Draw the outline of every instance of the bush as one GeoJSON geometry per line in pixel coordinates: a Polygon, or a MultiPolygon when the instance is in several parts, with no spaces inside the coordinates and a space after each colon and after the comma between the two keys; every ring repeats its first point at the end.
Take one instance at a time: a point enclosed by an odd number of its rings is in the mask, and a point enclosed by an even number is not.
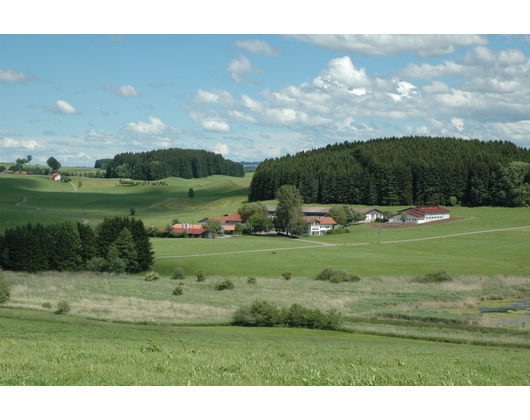
{"type": "Polygon", "coordinates": [[[87,271],[96,272],[101,272],[106,270],[108,266],[107,260],[101,257],[94,257],[86,263],[86,269],[87,271]]]}
{"type": "Polygon", "coordinates": [[[215,290],[225,290],[234,289],[235,286],[231,280],[226,279],[226,280],[216,284],[214,287],[215,290]]]}
{"type": "Polygon", "coordinates": [[[145,274],[145,281],[155,281],[161,278],[159,273],[154,271],[151,271],[145,274]]]}
{"type": "Polygon", "coordinates": [[[49,309],[51,309],[52,308],[52,304],[49,302],[44,302],[42,305],[42,307],[49,309]]]}
{"type": "Polygon", "coordinates": [[[257,280],[255,276],[251,275],[247,278],[247,284],[256,284],[257,282],[257,280]]]}
{"type": "Polygon", "coordinates": [[[291,277],[292,275],[290,271],[284,271],[282,274],[283,278],[287,280],[291,279],[291,277]]]}
{"type": "Polygon", "coordinates": [[[335,330],[339,328],[342,323],[342,314],[333,309],[324,313],[317,309],[310,309],[298,304],[294,304],[288,309],[279,309],[271,303],[266,301],[257,300],[248,307],[241,307],[234,313],[233,320],[233,325],[264,327],[262,326],[270,327],[280,325],[286,325],[290,327],[296,327],[318,329],[335,330]]]}
{"type": "Polygon", "coordinates": [[[452,281],[454,276],[446,270],[442,269],[436,272],[427,273],[423,276],[419,275],[413,278],[411,282],[426,283],[435,283],[448,281],[452,281]]]}
{"type": "Polygon", "coordinates": [[[5,278],[5,274],[3,272],[2,268],[0,268],[0,304],[6,303],[10,298],[10,288],[9,284],[5,278]]]}
{"type": "Polygon", "coordinates": [[[172,279],[185,279],[186,277],[186,275],[184,269],[181,267],[177,267],[173,272],[171,276],[172,279]]]}
{"type": "Polygon", "coordinates": [[[125,271],[126,265],[125,261],[120,258],[114,258],[108,262],[108,270],[117,274],[121,274],[125,271]]]}
{"type": "Polygon", "coordinates": [[[197,280],[198,282],[202,282],[206,279],[206,275],[204,271],[205,270],[199,270],[197,273],[197,280]]]}
{"type": "Polygon", "coordinates": [[[57,314],[62,314],[70,312],[71,310],[70,304],[65,300],[61,300],[63,301],[58,302],[57,306],[57,310],[54,312],[57,314]]]}
{"type": "Polygon", "coordinates": [[[339,274],[335,274],[329,279],[330,283],[339,283],[343,282],[343,278],[339,274]]]}
{"type": "Polygon", "coordinates": [[[335,270],[331,267],[328,267],[324,269],[316,276],[315,280],[321,280],[326,281],[330,280],[333,275],[335,274],[335,270]]]}
{"type": "Polygon", "coordinates": [[[359,282],[361,279],[359,275],[348,275],[347,277],[343,278],[343,282],[359,282]]]}
{"type": "Polygon", "coordinates": [[[183,295],[183,288],[180,286],[176,286],[172,293],[172,294],[178,296],[183,295]]]}

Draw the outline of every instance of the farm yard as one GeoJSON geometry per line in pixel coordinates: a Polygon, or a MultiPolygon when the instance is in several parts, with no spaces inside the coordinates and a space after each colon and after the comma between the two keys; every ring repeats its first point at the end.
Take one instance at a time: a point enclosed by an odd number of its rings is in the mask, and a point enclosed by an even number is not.
{"type": "MultiPolygon", "coordinates": [[[[426,224],[410,229],[382,229],[380,235],[373,223],[349,226],[350,233],[294,239],[275,235],[245,235],[212,239],[150,238],[156,256],[152,269],[162,276],[157,282],[144,282],[145,272],[134,275],[52,272],[33,274],[5,272],[11,288],[11,300],[0,308],[0,320],[5,336],[0,358],[0,384],[57,384],[195,384],[296,385],[300,384],[455,385],[527,384],[528,339],[527,310],[502,314],[482,312],[481,307],[488,303],[502,306],[530,297],[530,208],[451,207],[452,222],[426,224]],[[259,298],[285,309],[294,303],[324,311],[337,308],[345,318],[340,332],[279,328],[249,328],[228,326],[237,308],[253,303],[259,298]],[[362,278],[359,282],[334,284],[315,280],[315,275],[328,266],[343,269],[362,278]],[[443,268],[453,274],[453,282],[434,284],[413,283],[413,277],[443,268]],[[211,356],[211,347],[238,348],[241,354],[211,356]],[[53,314],[58,301],[68,300],[72,310],[66,315],[53,314]],[[101,370],[117,371],[120,362],[132,376],[125,378],[114,373],[102,379],[101,370]],[[282,362],[286,370],[267,370],[258,359],[282,362]],[[217,291],[214,286],[225,280],[233,281],[234,290],[217,291]],[[187,277],[179,281],[169,278],[177,266],[183,268],[187,277]],[[47,355],[37,361],[29,349],[41,349],[47,355]],[[207,279],[197,283],[196,271],[205,270],[207,279]],[[511,362],[510,369],[501,377],[493,374],[511,362]],[[171,294],[178,284],[183,288],[181,297],[171,294]],[[99,336],[97,345],[86,338],[91,334],[99,336]],[[293,274],[289,281],[281,277],[286,269],[293,274]],[[257,277],[256,284],[247,284],[249,274],[257,277]],[[54,343],[44,338],[46,331],[57,339],[54,343]],[[19,351],[20,359],[13,358],[11,353],[19,351]],[[36,368],[41,374],[28,376],[36,368]],[[76,344],[62,345],[72,339],[76,344]],[[116,339],[124,344],[118,349],[116,339]]],[[[128,216],[132,207],[145,224],[164,227],[175,218],[189,223],[235,211],[246,201],[251,174],[244,178],[221,176],[187,180],[172,177],[164,180],[169,185],[119,186],[116,179],[72,178],[77,191],[69,183],[53,182],[42,176],[0,176],[0,227],[85,219],[93,226],[106,217],[128,216]],[[196,192],[192,199],[187,195],[190,187],[196,192]]],[[[402,207],[377,207],[397,211],[402,207]]]]}

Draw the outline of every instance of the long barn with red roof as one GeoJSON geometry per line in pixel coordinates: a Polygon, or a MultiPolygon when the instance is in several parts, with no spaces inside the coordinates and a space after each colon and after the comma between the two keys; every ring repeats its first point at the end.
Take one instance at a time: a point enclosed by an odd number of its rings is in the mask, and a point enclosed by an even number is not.
{"type": "Polygon", "coordinates": [[[449,210],[438,205],[420,205],[422,206],[413,207],[405,209],[400,211],[389,219],[389,223],[403,223],[403,220],[401,218],[401,214],[405,213],[407,216],[405,223],[418,223],[416,224],[431,222],[433,221],[446,219],[450,218],[450,212],[449,210]]]}

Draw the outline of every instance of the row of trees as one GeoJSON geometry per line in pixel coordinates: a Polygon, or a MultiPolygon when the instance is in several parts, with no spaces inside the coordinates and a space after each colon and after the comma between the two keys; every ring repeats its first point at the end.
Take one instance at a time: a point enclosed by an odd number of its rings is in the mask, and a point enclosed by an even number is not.
{"type": "Polygon", "coordinates": [[[462,204],[473,206],[485,205],[516,206],[530,205],[530,151],[506,141],[487,141],[426,137],[403,137],[341,143],[278,158],[265,160],[258,166],[251,183],[248,197],[250,202],[274,199],[279,188],[284,185],[293,185],[298,188],[305,203],[363,203],[369,205],[414,205],[435,203],[444,205],[449,204],[452,196],[462,204]]]}
{"type": "Polygon", "coordinates": [[[245,177],[245,171],[241,164],[225,159],[222,155],[203,150],[170,148],[137,153],[128,152],[116,155],[112,161],[108,162],[106,172],[106,178],[130,178],[140,180],[155,180],[165,178],[170,176],[186,178],[188,179],[206,177],[212,175],[226,175],[238,177],[245,177]]]}
{"type": "Polygon", "coordinates": [[[67,221],[44,226],[40,224],[19,226],[11,228],[0,234],[0,267],[7,270],[31,272],[39,272],[48,270],[71,271],[82,269],[98,259],[100,267],[122,267],[121,271],[136,272],[147,269],[154,261],[154,253],[141,220],[117,217],[112,219],[106,219],[97,225],[95,230],[88,225],[77,222],[67,221]]]}

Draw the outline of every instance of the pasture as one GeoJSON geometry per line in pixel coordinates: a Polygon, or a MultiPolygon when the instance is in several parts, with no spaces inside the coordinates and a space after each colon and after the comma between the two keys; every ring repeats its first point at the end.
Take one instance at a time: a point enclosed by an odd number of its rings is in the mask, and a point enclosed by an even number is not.
{"type": "Polygon", "coordinates": [[[2,339],[0,343],[0,385],[26,385],[38,386],[51,385],[257,385],[387,385],[530,385],[530,367],[527,350],[438,343],[338,332],[277,328],[144,326],[112,324],[63,316],[0,308],[2,339]]]}

